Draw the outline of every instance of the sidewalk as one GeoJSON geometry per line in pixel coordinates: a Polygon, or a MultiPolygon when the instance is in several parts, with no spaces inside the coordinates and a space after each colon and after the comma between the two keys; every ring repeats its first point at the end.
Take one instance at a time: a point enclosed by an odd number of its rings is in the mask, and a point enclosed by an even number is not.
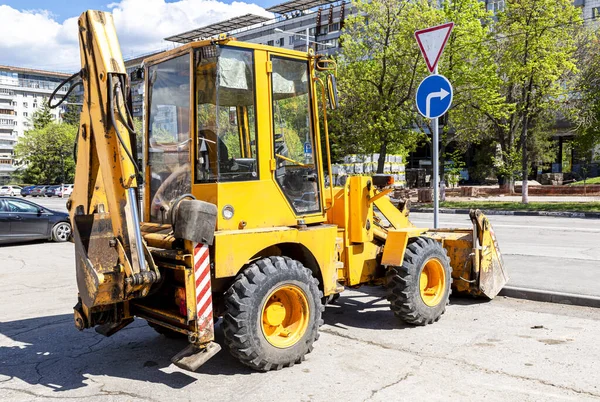
{"type": "MultiPolygon", "coordinates": [[[[528,198],[530,202],[600,202],[600,196],[572,196],[568,195],[562,196],[529,196],[528,198]]],[[[447,196],[446,201],[455,201],[486,202],[496,201],[503,202],[520,202],[522,199],[521,195],[506,196],[502,195],[498,196],[476,197],[461,197],[447,196]]]]}
{"type": "MultiPolygon", "coordinates": [[[[557,217],[580,218],[600,219],[600,212],[569,212],[547,211],[514,211],[502,210],[486,209],[484,208],[480,210],[487,215],[523,216],[544,216],[557,217]]],[[[447,214],[469,214],[471,208],[460,209],[462,208],[440,208],[438,213],[447,214]]],[[[428,207],[421,207],[411,206],[409,211],[413,212],[432,213],[434,208],[428,207]]],[[[476,208],[476,204],[472,207],[476,208]]]]}

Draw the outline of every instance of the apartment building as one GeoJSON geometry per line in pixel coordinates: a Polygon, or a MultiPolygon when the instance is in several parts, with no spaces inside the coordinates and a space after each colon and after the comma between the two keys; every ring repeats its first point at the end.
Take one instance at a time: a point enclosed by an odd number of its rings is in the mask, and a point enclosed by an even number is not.
{"type": "Polygon", "coordinates": [[[306,51],[308,46],[317,52],[329,54],[338,51],[340,46],[339,39],[346,17],[354,12],[350,2],[335,0],[293,0],[265,9],[274,14],[275,18],[271,19],[252,15],[247,15],[220,22],[169,37],[164,39],[178,43],[185,43],[204,38],[208,38],[223,33],[228,33],[242,41],[265,44],[290,49],[306,51]]]}
{"type": "MultiPolygon", "coordinates": [[[[14,155],[14,148],[19,137],[23,135],[26,130],[30,129],[31,119],[34,112],[42,106],[43,101],[48,99],[52,92],[69,74],[9,66],[0,66],[0,184],[5,184],[9,182],[12,174],[17,167],[14,155]]],[[[64,108],[58,108],[52,111],[55,120],[60,120],[64,108]]],[[[66,92],[67,88],[63,87],[58,94],[63,96],[66,92]]]]}

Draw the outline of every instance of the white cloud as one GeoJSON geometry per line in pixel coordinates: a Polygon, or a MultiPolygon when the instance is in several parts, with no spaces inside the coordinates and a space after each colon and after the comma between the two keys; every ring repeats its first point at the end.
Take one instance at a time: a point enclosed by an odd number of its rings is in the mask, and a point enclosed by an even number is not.
{"type": "MultiPolygon", "coordinates": [[[[241,2],[227,4],[214,0],[183,0],[167,3],[163,0],[122,0],[107,5],[113,14],[124,58],[129,58],[157,50],[161,50],[173,47],[173,43],[162,40],[166,37],[212,23],[249,13],[270,16],[264,9],[257,5],[241,2]]],[[[79,67],[79,56],[77,20],[79,16],[74,16],[61,23],[57,22],[52,14],[45,10],[17,10],[7,5],[0,5],[0,64],[61,71],[76,71],[79,67]]]]}

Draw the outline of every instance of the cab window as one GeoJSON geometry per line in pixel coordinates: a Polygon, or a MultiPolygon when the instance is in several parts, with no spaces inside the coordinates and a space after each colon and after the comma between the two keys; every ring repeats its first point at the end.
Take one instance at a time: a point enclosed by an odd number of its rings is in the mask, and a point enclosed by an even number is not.
{"type": "Polygon", "coordinates": [[[197,129],[196,182],[225,181],[241,181],[258,179],[256,140],[255,96],[253,51],[229,47],[209,46],[197,50],[195,54],[196,71],[195,92],[196,97],[197,129]]]}

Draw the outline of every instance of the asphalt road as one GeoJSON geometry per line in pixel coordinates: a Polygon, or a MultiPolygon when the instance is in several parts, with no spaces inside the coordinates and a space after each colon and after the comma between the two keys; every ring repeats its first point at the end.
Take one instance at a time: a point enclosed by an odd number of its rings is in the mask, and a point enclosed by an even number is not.
{"type": "MultiPolygon", "coordinates": [[[[42,243],[0,248],[0,306],[0,400],[27,401],[51,398],[96,401],[244,400],[248,401],[413,400],[529,400],[600,400],[600,351],[597,345],[597,335],[600,331],[600,313],[593,309],[499,298],[489,303],[455,298],[440,322],[427,327],[408,327],[395,319],[389,310],[382,288],[366,288],[345,292],[338,304],[326,307],[321,337],[305,363],[278,372],[258,373],[247,370],[223,350],[195,374],[171,366],[168,359],[185,346],[185,342],[167,339],[157,334],[140,319],[109,339],[88,330],[80,333],[73,327],[71,310],[76,298],[72,244],[42,243]]],[[[217,328],[217,342],[223,339],[217,328]]]]}
{"type": "MultiPolygon", "coordinates": [[[[73,327],[72,310],[76,297],[73,244],[40,242],[0,248],[0,400],[14,401],[61,400],[114,401],[211,401],[220,400],[271,401],[345,401],[450,400],[531,401],[600,400],[600,350],[597,339],[600,328],[600,311],[596,309],[501,298],[488,302],[455,298],[438,324],[425,327],[410,327],[397,320],[390,311],[382,287],[345,291],[338,304],[326,307],[322,335],[313,351],[302,364],[276,372],[259,373],[248,370],[223,350],[196,373],[185,372],[170,364],[170,358],[185,346],[185,341],[171,340],[157,334],[140,319],[110,338],[105,338],[90,330],[79,332],[73,327]]],[[[222,333],[217,326],[217,341],[222,342],[222,333]]]]}
{"type": "MultiPolygon", "coordinates": [[[[510,276],[509,284],[514,286],[594,296],[600,297],[599,279],[600,275],[600,220],[594,219],[547,217],[490,215],[489,219],[494,228],[503,257],[510,276]]],[[[470,227],[470,221],[467,215],[440,214],[440,227],[470,227]]],[[[429,227],[433,225],[433,214],[419,213],[411,213],[411,221],[418,226],[429,227]]]]}
{"type": "MultiPolygon", "coordinates": [[[[495,230],[506,267],[510,276],[509,285],[514,286],[600,297],[600,287],[597,282],[600,277],[600,220],[596,219],[494,215],[489,217],[495,230]]],[[[440,227],[472,227],[468,215],[440,214],[440,227]]],[[[53,209],[66,211],[66,199],[54,198],[37,198],[31,200],[53,209]]],[[[433,215],[425,213],[411,213],[411,220],[416,226],[433,227],[433,215]]]]}

